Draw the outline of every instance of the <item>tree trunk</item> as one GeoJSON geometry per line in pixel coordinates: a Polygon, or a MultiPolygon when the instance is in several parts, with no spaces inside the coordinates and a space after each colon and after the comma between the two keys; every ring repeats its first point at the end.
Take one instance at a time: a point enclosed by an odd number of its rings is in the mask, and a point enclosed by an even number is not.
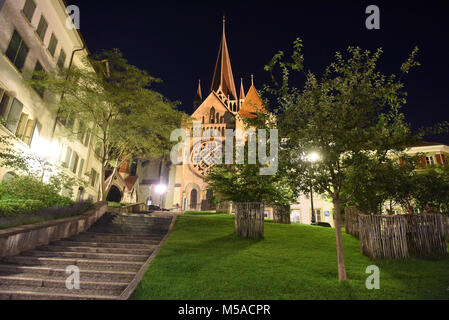
{"type": "Polygon", "coordinates": [[[338,265],[338,269],[339,281],[347,281],[346,268],[345,269],[344,254],[342,241],[341,222],[341,214],[340,210],[341,204],[340,200],[336,199],[334,199],[333,204],[334,202],[335,220],[336,241],[337,253],[338,265]]]}
{"type": "Polygon", "coordinates": [[[264,237],[264,203],[236,203],[236,209],[235,226],[236,234],[241,237],[245,238],[256,239],[260,239],[264,237]]]}
{"type": "MultiPolygon", "coordinates": [[[[102,168],[100,171],[100,180],[99,184],[100,186],[99,195],[100,201],[106,201],[107,196],[106,193],[105,187],[106,182],[105,175],[105,169],[103,165],[102,164],[102,168]]],[[[112,180],[112,177],[111,178],[112,180]]]]}
{"type": "Polygon", "coordinates": [[[290,217],[290,206],[288,205],[281,205],[279,206],[273,206],[273,209],[274,223],[285,224],[291,224],[290,217]]]}

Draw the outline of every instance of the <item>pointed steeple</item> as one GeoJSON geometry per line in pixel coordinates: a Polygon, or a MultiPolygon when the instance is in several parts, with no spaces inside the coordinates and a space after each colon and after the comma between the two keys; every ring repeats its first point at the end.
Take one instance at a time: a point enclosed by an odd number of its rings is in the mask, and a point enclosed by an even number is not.
{"type": "Polygon", "coordinates": [[[202,80],[199,80],[198,87],[195,97],[194,102],[194,108],[197,109],[201,104],[203,100],[202,98],[201,81],[202,80]]]}
{"type": "Polygon", "coordinates": [[[223,29],[222,40],[220,46],[217,60],[212,81],[211,87],[211,91],[218,91],[221,87],[221,90],[225,96],[229,95],[231,100],[235,100],[238,98],[234,81],[228,49],[226,38],[225,27],[225,17],[223,17],[223,29]]]}
{"type": "Polygon", "coordinates": [[[239,99],[242,100],[246,99],[245,98],[245,93],[243,85],[243,78],[241,78],[240,94],[240,95],[239,99]]]}

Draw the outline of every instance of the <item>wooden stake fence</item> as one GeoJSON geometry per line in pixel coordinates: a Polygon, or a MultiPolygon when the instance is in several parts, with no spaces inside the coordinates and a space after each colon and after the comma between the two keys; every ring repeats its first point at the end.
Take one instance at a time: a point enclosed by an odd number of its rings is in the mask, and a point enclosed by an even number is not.
{"type": "Polygon", "coordinates": [[[446,242],[444,238],[447,231],[443,222],[443,215],[439,214],[416,214],[412,215],[397,215],[393,216],[373,215],[359,215],[360,241],[361,253],[375,259],[405,259],[412,255],[420,257],[435,256],[447,256],[447,249],[446,242]]]}
{"type": "Polygon", "coordinates": [[[253,239],[259,239],[264,237],[264,203],[235,203],[236,207],[235,228],[237,235],[241,237],[253,239]]]}
{"type": "Polygon", "coordinates": [[[406,234],[406,226],[405,221],[402,216],[363,215],[359,215],[360,237],[360,243],[361,253],[375,259],[404,259],[409,257],[406,234]]]}
{"type": "Polygon", "coordinates": [[[346,233],[356,237],[359,238],[359,222],[358,218],[361,213],[356,207],[346,207],[345,210],[345,231],[346,233]]]}

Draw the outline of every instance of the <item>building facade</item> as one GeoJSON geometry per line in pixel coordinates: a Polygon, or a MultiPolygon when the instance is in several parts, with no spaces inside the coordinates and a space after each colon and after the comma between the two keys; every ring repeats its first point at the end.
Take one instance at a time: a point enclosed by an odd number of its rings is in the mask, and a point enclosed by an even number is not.
{"type": "MultiPolygon", "coordinates": [[[[0,8],[0,116],[7,121],[5,126],[0,124],[0,134],[12,136],[15,148],[47,158],[51,163],[65,167],[64,171],[70,176],[84,179],[88,182],[87,187],[75,186],[73,192],[75,200],[98,200],[99,176],[101,164],[95,155],[90,124],[81,123],[74,117],[67,119],[57,119],[57,111],[52,106],[48,92],[33,89],[24,84],[27,71],[37,71],[56,72],[58,68],[68,68],[73,65],[82,66],[82,59],[89,54],[79,30],[68,28],[67,24],[68,16],[65,3],[61,0],[5,0],[0,8]],[[74,137],[67,128],[77,128],[79,133],[74,137]]],[[[0,168],[0,181],[16,173],[7,168],[0,168]]],[[[63,192],[69,195],[69,189],[63,192]]]]}

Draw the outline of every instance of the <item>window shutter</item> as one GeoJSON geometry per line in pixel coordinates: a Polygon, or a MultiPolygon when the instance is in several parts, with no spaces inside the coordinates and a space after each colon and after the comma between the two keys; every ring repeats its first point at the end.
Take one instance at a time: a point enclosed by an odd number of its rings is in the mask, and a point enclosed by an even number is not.
{"type": "Polygon", "coordinates": [[[17,128],[19,119],[23,109],[23,105],[20,101],[15,98],[11,106],[11,109],[8,116],[7,121],[6,127],[12,132],[15,132],[17,128]]]}
{"type": "Polygon", "coordinates": [[[22,42],[22,38],[21,37],[15,29],[7,49],[6,53],[5,53],[9,60],[14,63],[15,60],[21,43],[22,42]]]}
{"type": "Polygon", "coordinates": [[[28,120],[26,128],[24,135],[23,140],[27,145],[31,145],[32,140],[36,125],[36,120],[28,120]]]}
{"type": "Polygon", "coordinates": [[[23,140],[25,130],[28,119],[28,115],[24,113],[22,113],[18,124],[16,132],[16,136],[20,139],[23,140]]]}
{"type": "Polygon", "coordinates": [[[16,65],[17,69],[22,70],[23,67],[27,56],[29,51],[29,49],[27,45],[22,41],[15,63],[15,67],[16,65]]]}

